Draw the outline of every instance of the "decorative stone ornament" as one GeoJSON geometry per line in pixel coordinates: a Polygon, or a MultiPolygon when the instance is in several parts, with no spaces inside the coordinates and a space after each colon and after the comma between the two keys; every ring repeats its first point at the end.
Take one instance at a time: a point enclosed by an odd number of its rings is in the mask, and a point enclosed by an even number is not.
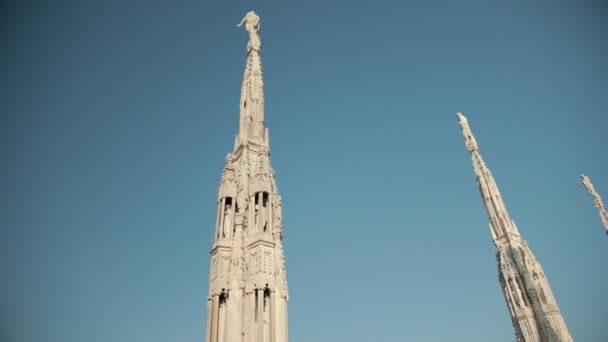
{"type": "Polygon", "coordinates": [[[593,198],[593,204],[598,210],[600,217],[601,221],[603,224],[605,233],[608,235],[608,213],[605,208],[602,199],[595,189],[590,179],[585,175],[581,175],[581,182],[588,192],[593,198]]]}

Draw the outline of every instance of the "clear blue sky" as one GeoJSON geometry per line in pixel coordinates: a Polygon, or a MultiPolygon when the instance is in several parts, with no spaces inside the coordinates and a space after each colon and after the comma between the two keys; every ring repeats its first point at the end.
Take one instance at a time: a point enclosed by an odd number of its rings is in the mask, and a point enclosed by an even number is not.
{"type": "Polygon", "coordinates": [[[423,341],[511,342],[515,338],[499,285],[494,253],[487,222],[455,113],[466,112],[482,151],[499,184],[511,214],[545,270],[569,328],[577,341],[602,342],[608,340],[607,241],[591,199],[579,184],[579,173],[587,173],[608,202],[608,6],[602,1],[310,1],[58,1],[2,2],[0,76],[2,214],[0,218],[0,339],[4,341],[89,342],[131,342],[204,341],[209,256],[216,212],[215,202],[225,155],[231,151],[238,124],[238,105],[247,34],[235,26],[250,8],[261,15],[262,56],[266,86],[266,117],[272,143],[272,159],[284,205],[285,243],[291,301],[289,307],[290,341],[423,341]]]}

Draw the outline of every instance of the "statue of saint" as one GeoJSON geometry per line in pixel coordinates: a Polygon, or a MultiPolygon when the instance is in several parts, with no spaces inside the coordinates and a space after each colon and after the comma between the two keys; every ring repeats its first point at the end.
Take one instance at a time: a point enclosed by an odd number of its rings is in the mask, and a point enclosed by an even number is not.
{"type": "Polygon", "coordinates": [[[514,284],[513,279],[514,278],[509,277],[508,282],[508,286],[511,291],[512,298],[513,298],[517,307],[521,307],[520,301],[520,297],[518,292],[516,288],[517,284],[514,284]]]}
{"type": "Polygon", "coordinates": [[[260,17],[253,11],[249,11],[243,18],[237,27],[241,27],[244,22],[247,33],[248,32],[250,39],[248,46],[249,49],[253,48],[259,50],[260,46],[260,40],[258,34],[260,27],[260,17]]]}
{"type": "Polygon", "coordinates": [[[245,27],[250,36],[252,36],[256,35],[260,28],[260,17],[253,11],[249,11],[243,18],[239,24],[238,23],[237,27],[241,27],[243,23],[245,23],[245,27]]]}
{"type": "Polygon", "coordinates": [[[543,304],[547,304],[547,299],[545,293],[541,284],[537,284],[537,291],[541,300],[541,301],[543,304]]]}
{"type": "Polygon", "coordinates": [[[597,193],[594,187],[589,178],[585,175],[581,175],[582,183],[590,194],[594,196],[597,196],[597,193]]]}
{"type": "Polygon", "coordinates": [[[232,231],[232,209],[231,204],[227,204],[225,208],[224,217],[224,219],[223,236],[227,238],[231,237],[232,231]]]}
{"type": "Polygon", "coordinates": [[[525,291],[525,288],[521,281],[521,279],[516,274],[515,279],[515,288],[518,295],[521,301],[522,299],[524,306],[528,306],[528,304],[527,303],[530,301],[526,299],[528,298],[524,298],[524,296],[527,296],[527,292],[523,292],[525,291]]]}
{"type": "Polygon", "coordinates": [[[253,232],[251,233],[257,233],[260,229],[260,208],[259,204],[256,204],[255,207],[254,226],[253,232]]]}
{"type": "Polygon", "coordinates": [[[266,232],[267,231],[268,215],[267,216],[268,211],[268,207],[266,206],[261,206],[260,215],[259,214],[260,220],[259,231],[264,232],[266,232]]]}

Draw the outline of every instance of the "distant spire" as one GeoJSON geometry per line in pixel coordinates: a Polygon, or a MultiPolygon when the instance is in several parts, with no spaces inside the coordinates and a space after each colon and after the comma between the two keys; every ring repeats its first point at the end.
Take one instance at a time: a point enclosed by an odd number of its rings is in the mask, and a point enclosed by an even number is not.
{"type": "Polygon", "coordinates": [[[593,202],[594,206],[598,209],[600,217],[605,229],[605,233],[608,234],[608,213],[605,208],[600,195],[596,191],[590,179],[585,175],[581,175],[581,181],[583,185],[591,196],[593,196],[593,202]]]}
{"type": "Polygon", "coordinates": [[[478,145],[470,127],[467,119],[460,111],[457,115],[462,131],[467,149],[472,157],[475,175],[485,208],[489,217],[492,236],[495,243],[500,239],[511,236],[520,236],[519,231],[509,215],[497,185],[491,172],[485,163],[479,151],[478,145]]]}
{"type": "Polygon", "coordinates": [[[268,146],[267,130],[264,125],[264,86],[261,59],[260,55],[261,41],[258,34],[260,27],[260,18],[255,12],[249,11],[237,26],[238,28],[244,23],[249,36],[249,40],[247,46],[247,59],[242,84],[240,104],[240,110],[239,139],[237,139],[237,145],[241,141],[248,141],[268,146]]]}

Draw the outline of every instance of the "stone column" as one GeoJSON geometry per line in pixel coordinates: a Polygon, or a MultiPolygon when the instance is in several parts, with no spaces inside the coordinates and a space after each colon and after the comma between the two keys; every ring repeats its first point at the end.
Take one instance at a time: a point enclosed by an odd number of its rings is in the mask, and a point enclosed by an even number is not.
{"type": "Polygon", "coordinates": [[[219,233],[218,233],[220,229],[220,225],[221,215],[220,217],[221,211],[221,199],[218,204],[217,210],[216,223],[215,231],[214,240],[217,239],[219,233]]]}
{"type": "Polygon", "coordinates": [[[211,342],[218,342],[218,329],[219,307],[219,296],[214,294],[213,299],[213,309],[212,313],[211,332],[211,342]]]}
{"type": "Polygon", "coordinates": [[[262,223],[263,225],[262,218],[262,210],[264,210],[263,203],[263,193],[264,192],[260,191],[257,193],[258,205],[258,221],[256,225],[256,233],[263,232],[263,228],[262,223]]]}
{"type": "Polygon", "coordinates": [[[274,329],[275,333],[276,342],[285,342],[286,337],[286,333],[285,328],[286,328],[285,313],[284,297],[282,297],[280,292],[276,291],[275,296],[276,306],[273,308],[274,312],[275,322],[276,324],[274,329]]]}
{"type": "Polygon", "coordinates": [[[275,308],[276,304],[275,297],[275,292],[273,288],[270,292],[270,303],[269,307],[270,319],[270,342],[276,342],[276,312],[275,308]]]}
{"type": "MultiPolygon", "coordinates": [[[[235,199],[234,197],[232,198],[231,211],[232,225],[235,226],[236,224],[236,218],[235,214],[236,206],[235,199]]],[[[230,235],[233,239],[234,237],[234,231],[233,227],[229,227],[230,231],[230,235]]]]}
{"type": "Polygon", "coordinates": [[[244,330],[243,325],[243,291],[239,287],[234,289],[230,290],[230,295],[226,302],[226,309],[225,330],[226,340],[221,342],[243,342],[243,334],[244,330]]]}
{"type": "Polygon", "coordinates": [[[255,197],[256,196],[252,195],[249,200],[248,209],[248,216],[247,225],[248,235],[251,235],[255,233],[255,197]]]}
{"type": "Polygon", "coordinates": [[[220,216],[220,223],[217,238],[220,238],[224,229],[225,203],[225,197],[221,199],[220,216]]]}
{"type": "Polygon", "coordinates": [[[206,337],[206,342],[211,342],[211,329],[212,312],[213,302],[211,298],[207,298],[207,318],[206,337]]]}
{"type": "Polygon", "coordinates": [[[226,304],[225,302],[219,306],[218,325],[218,342],[225,342],[225,338],[226,318],[226,304]]]}
{"type": "Polygon", "coordinates": [[[264,290],[262,289],[257,289],[257,342],[263,342],[264,322],[264,290]]]}
{"type": "Polygon", "coordinates": [[[248,305],[246,313],[247,313],[247,325],[246,342],[256,342],[256,332],[257,334],[256,326],[256,322],[255,317],[256,313],[255,308],[256,310],[256,293],[255,289],[247,295],[247,303],[248,305]]]}
{"type": "Polygon", "coordinates": [[[267,233],[272,234],[273,228],[273,209],[272,211],[273,206],[272,205],[273,203],[272,198],[274,197],[269,194],[268,201],[267,205],[268,207],[267,227],[267,233]]]}
{"type": "MultiPolygon", "coordinates": [[[[288,342],[288,318],[287,303],[287,299],[285,296],[285,298],[283,301],[284,308],[284,312],[285,318],[284,317],[285,331],[285,338],[284,342],[288,342]]],[[[281,342],[283,342],[282,340],[281,342]]]]}

